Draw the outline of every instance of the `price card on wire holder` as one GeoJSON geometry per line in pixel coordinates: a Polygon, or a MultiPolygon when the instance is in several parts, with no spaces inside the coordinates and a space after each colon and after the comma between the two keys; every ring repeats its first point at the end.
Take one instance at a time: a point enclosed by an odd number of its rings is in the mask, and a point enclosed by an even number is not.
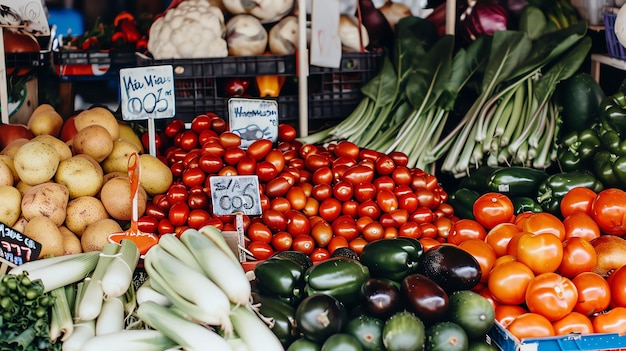
{"type": "Polygon", "coordinates": [[[258,99],[232,98],[228,100],[229,118],[229,124],[231,131],[241,137],[241,147],[245,149],[256,140],[261,139],[268,139],[275,143],[278,137],[278,104],[276,100],[258,99]]]}
{"type": "Polygon", "coordinates": [[[41,244],[9,226],[8,226],[0,222],[0,258],[18,266],[24,263],[38,259],[41,249],[41,244]]]}
{"type": "Polygon", "coordinates": [[[154,119],[167,118],[175,117],[175,101],[173,69],[171,65],[164,65],[162,66],[152,66],[120,69],[120,86],[121,108],[122,116],[124,120],[148,120],[148,130],[149,136],[150,154],[156,156],[156,148],[154,119]]]}
{"type": "Polygon", "coordinates": [[[261,208],[258,177],[255,175],[242,175],[240,176],[211,176],[209,179],[214,215],[232,215],[237,213],[241,213],[249,216],[262,214],[261,208]]]}

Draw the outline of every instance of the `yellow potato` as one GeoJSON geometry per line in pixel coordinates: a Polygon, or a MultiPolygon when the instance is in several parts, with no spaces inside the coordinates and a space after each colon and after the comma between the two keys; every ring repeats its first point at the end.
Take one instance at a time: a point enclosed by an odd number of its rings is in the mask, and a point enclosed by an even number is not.
{"type": "Polygon", "coordinates": [[[42,142],[54,147],[57,152],[59,153],[59,157],[60,161],[70,158],[72,155],[72,151],[66,143],[59,139],[51,135],[47,135],[38,135],[31,140],[42,142]]]}
{"type": "Polygon", "coordinates": [[[111,140],[117,140],[120,136],[119,124],[115,117],[108,109],[101,107],[96,107],[82,111],[75,117],[74,122],[76,129],[78,132],[87,127],[93,125],[99,125],[105,128],[110,133],[111,140]]]}
{"type": "Polygon", "coordinates": [[[28,223],[28,220],[22,216],[21,215],[15,223],[14,222],[13,229],[14,229],[19,232],[24,233],[26,224],[28,223]]]}
{"type": "Polygon", "coordinates": [[[64,255],[67,255],[77,253],[82,253],[82,248],[81,244],[80,239],[77,235],[64,226],[60,226],[59,229],[63,239],[64,255]]]}
{"type": "Polygon", "coordinates": [[[79,154],[61,162],[60,163],[54,179],[57,183],[65,185],[69,191],[69,195],[71,199],[77,198],[83,196],[93,196],[97,195],[101,188],[103,183],[103,172],[101,167],[91,156],[79,154]]]}
{"type": "Polygon", "coordinates": [[[3,199],[0,202],[0,222],[5,224],[11,227],[16,223],[19,218],[21,214],[21,208],[22,196],[18,189],[12,186],[8,185],[2,185],[0,188],[0,199],[3,199]]]}
{"type": "Polygon", "coordinates": [[[102,168],[105,173],[117,172],[128,172],[128,161],[131,155],[131,154],[135,153],[139,154],[141,150],[134,144],[124,139],[119,139],[113,142],[113,148],[110,154],[101,163],[102,168]]]}
{"type": "Polygon", "coordinates": [[[147,193],[152,196],[166,193],[173,181],[173,175],[169,167],[156,157],[149,154],[143,154],[139,156],[140,164],[140,183],[147,193]]]}
{"type": "Polygon", "coordinates": [[[0,153],[0,154],[5,155],[7,155],[13,157],[17,151],[18,151],[21,146],[31,141],[29,140],[31,139],[23,138],[18,138],[8,143],[0,153]]]}
{"type": "Polygon", "coordinates": [[[103,184],[114,178],[121,177],[125,177],[123,178],[128,179],[128,172],[109,172],[111,173],[106,173],[103,178],[103,184]]]}
{"type": "Polygon", "coordinates": [[[5,155],[1,155],[0,153],[0,161],[4,162],[11,170],[13,176],[14,184],[18,183],[19,181],[19,175],[18,175],[14,165],[13,156],[5,155]]]}
{"type": "Polygon", "coordinates": [[[26,225],[23,234],[41,244],[42,248],[39,257],[42,258],[48,255],[59,256],[64,255],[64,242],[63,237],[57,225],[49,218],[43,215],[39,215],[30,219],[26,225]]]}
{"type": "Polygon", "coordinates": [[[93,196],[81,196],[69,201],[66,211],[65,225],[67,228],[78,236],[81,236],[86,227],[90,224],[98,220],[108,218],[109,216],[101,201],[97,198],[93,196]]]}
{"type": "Polygon", "coordinates": [[[119,223],[113,219],[108,218],[106,219],[102,219],[88,225],[84,231],[80,238],[83,252],[96,251],[101,251],[105,245],[109,243],[108,236],[112,233],[122,232],[122,229],[119,223]]]}
{"type": "Polygon", "coordinates": [[[13,173],[10,167],[4,162],[0,162],[0,186],[13,186],[15,183],[15,179],[13,175],[13,173]]]}
{"type": "MultiPolygon", "coordinates": [[[[130,220],[132,217],[132,200],[130,183],[128,177],[116,177],[106,182],[102,187],[100,194],[100,199],[111,217],[118,220],[130,220]]],[[[144,214],[147,203],[147,192],[140,186],[138,189],[137,213],[138,217],[144,214]]]]}
{"type": "Polygon", "coordinates": [[[143,153],[145,151],[141,139],[129,124],[118,120],[118,122],[120,133],[119,139],[125,140],[134,144],[140,149],[140,153],[143,153]]]}
{"type": "Polygon", "coordinates": [[[21,181],[17,181],[19,182],[15,185],[16,189],[18,189],[22,196],[26,193],[26,191],[32,187],[34,186],[25,183],[21,181]]]}
{"type": "Polygon", "coordinates": [[[51,180],[54,176],[57,170],[60,160],[59,154],[54,147],[40,141],[29,141],[21,146],[14,155],[14,165],[20,179],[24,182],[30,185],[40,184],[51,180]]]}
{"type": "Polygon", "coordinates": [[[103,127],[99,125],[90,125],[79,131],[72,140],[72,146],[73,154],[86,154],[92,156],[97,162],[101,162],[110,154],[113,149],[113,142],[108,131],[103,127]]]}
{"type": "Polygon", "coordinates": [[[59,136],[64,121],[62,116],[49,105],[45,104],[39,106],[31,115],[28,121],[27,125],[34,136],[43,135],[50,135],[55,137],[59,136]]]}
{"type": "Polygon", "coordinates": [[[35,217],[43,215],[49,218],[58,226],[64,223],[66,216],[66,210],[69,199],[69,190],[65,185],[53,182],[49,182],[36,185],[28,189],[23,195],[21,203],[21,210],[22,214],[26,219],[30,220],[35,217]]]}

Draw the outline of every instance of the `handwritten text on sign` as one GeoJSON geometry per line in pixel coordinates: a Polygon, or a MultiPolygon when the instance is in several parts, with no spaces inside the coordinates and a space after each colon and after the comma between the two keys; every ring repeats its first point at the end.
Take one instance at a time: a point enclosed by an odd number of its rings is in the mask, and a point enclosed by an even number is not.
{"type": "Polygon", "coordinates": [[[268,139],[273,142],[277,142],[278,128],[278,103],[274,100],[232,98],[228,100],[229,108],[229,124],[232,132],[239,135],[242,141],[241,147],[245,149],[254,141],[260,139],[268,139]]]}
{"type": "Polygon", "coordinates": [[[0,258],[19,266],[20,265],[26,262],[34,260],[38,258],[41,250],[41,244],[31,239],[23,234],[0,222],[0,258]]]}
{"type": "Polygon", "coordinates": [[[124,120],[138,120],[152,118],[170,118],[175,116],[175,103],[173,69],[171,65],[164,66],[155,66],[131,68],[120,69],[120,80],[121,102],[122,115],[124,120]]]}
{"type": "Polygon", "coordinates": [[[260,200],[260,196],[258,178],[255,174],[248,176],[213,176],[209,178],[210,182],[210,189],[212,197],[213,211],[214,215],[231,215],[235,213],[240,212],[246,215],[258,215],[262,214],[260,200]]]}

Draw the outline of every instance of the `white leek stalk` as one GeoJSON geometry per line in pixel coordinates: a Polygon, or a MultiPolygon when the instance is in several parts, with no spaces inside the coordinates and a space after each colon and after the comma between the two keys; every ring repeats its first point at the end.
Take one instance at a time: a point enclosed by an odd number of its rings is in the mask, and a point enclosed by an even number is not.
{"type": "Polygon", "coordinates": [[[95,323],[94,319],[89,321],[80,322],[75,324],[73,333],[63,342],[62,347],[62,351],[82,351],[85,344],[89,339],[95,337],[95,323]]]}
{"type": "Polygon", "coordinates": [[[152,301],[163,306],[169,307],[172,303],[166,296],[155,290],[152,286],[150,282],[150,278],[148,277],[137,290],[136,293],[137,304],[139,305],[146,301],[152,301]]]}
{"type": "Polygon", "coordinates": [[[164,335],[159,331],[151,329],[138,329],[136,330],[125,330],[101,335],[97,335],[87,341],[83,346],[82,351],[162,351],[177,346],[177,343],[164,335]]]}
{"type": "Polygon", "coordinates": [[[176,342],[187,351],[203,351],[209,349],[213,351],[231,351],[232,349],[225,339],[215,332],[194,322],[188,320],[180,316],[173,312],[168,308],[149,301],[138,306],[137,315],[145,322],[153,328],[159,331],[176,342]]]}
{"type": "Polygon", "coordinates": [[[118,253],[119,245],[114,243],[108,243],[102,248],[98,262],[91,276],[85,279],[81,298],[77,308],[77,312],[76,319],[85,321],[88,320],[94,320],[100,313],[104,298],[104,294],[102,286],[102,279],[109,265],[117,253],[118,253]]]}
{"type": "Polygon", "coordinates": [[[160,236],[158,244],[160,246],[166,251],[178,259],[186,264],[191,268],[199,272],[202,272],[202,268],[197,261],[185,244],[174,234],[164,234],[160,236]]]}
{"type": "Polygon", "coordinates": [[[60,287],[49,292],[54,299],[54,304],[51,311],[50,330],[49,330],[51,342],[55,342],[60,338],[61,341],[65,341],[73,332],[74,327],[72,315],[66,292],[66,287],[60,287]]]}
{"type": "Polygon", "coordinates": [[[231,319],[236,333],[246,344],[249,351],[279,351],[284,349],[280,341],[272,331],[248,305],[241,305],[239,306],[234,306],[231,312],[231,319]]]}
{"type": "Polygon", "coordinates": [[[250,302],[251,292],[251,286],[249,281],[241,264],[235,262],[209,238],[198,231],[194,229],[187,229],[181,235],[181,240],[190,250],[196,259],[200,264],[207,277],[223,290],[231,302],[238,305],[245,305],[250,302]]]}
{"type": "Polygon", "coordinates": [[[124,330],[125,324],[125,311],[123,297],[111,297],[103,301],[101,311],[96,320],[95,331],[95,335],[102,335],[119,331],[124,330]]]}
{"type": "Polygon", "coordinates": [[[40,280],[44,287],[44,292],[49,292],[57,288],[72,284],[81,281],[93,271],[97,263],[99,255],[99,251],[93,251],[73,255],[67,258],[57,260],[44,258],[39,260],[28,262],[10,270],[9,274],[17,274],[26,271],[31,281],[40,280]]]}
{"type": "Polygon", "coordinates": [[[127,239],[121,239],[120,246],[118,253],[114,259],[110,262],[102,279],[102,287],[105,298],[116,297],[122,296],[128,289],[132,283],[133,275],[140,257],[140,252],[134,241],[127,239]]]}
{"type": "Polygon", "coordinates": [[[226,335],[230,335],[232,331],[232,325],[229,318],[230,306],[229,299],[220,288],[202,273],[189,269],[187,265],[165,251],[158,244],[149,249],[144,258],[144,266],[149,276],[154,289],[166,296],[173,303],[173,307],[176,307],[186,315],[202,323],[213,325],[219,325],[226,335]]]}
{"type": "Polygon", "coordinates": [[[235,263],[240,264],[239,258],[235,254],[226,241],[224,237],[222,232],[217,228],[208,224],[207,226],[204,226],[198,230],[199,232],[208,238],[233,260],[235,263]]]}

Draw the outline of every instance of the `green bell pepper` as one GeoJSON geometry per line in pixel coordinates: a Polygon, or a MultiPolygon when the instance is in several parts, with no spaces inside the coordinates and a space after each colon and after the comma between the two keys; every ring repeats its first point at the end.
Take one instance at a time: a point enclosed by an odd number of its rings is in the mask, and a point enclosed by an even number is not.
{"type": "Polygon", "coordinates": [[[406,237],[398,237],[391,239],[383,239],[371,242],[364,246],[360,258],[360,262],[369,268],[370,273],[373,278],[384,278],[399,282],[408,275],[416,272],[418,267],[418,263],[424,251],[423,247],[418,240],[406,237]]]}
{"type": "Polygon", "coordinates": [[[347,306],[353,306],[359,302],[359,298],[362,285],[371,277],[368,268],[362,264],[358,260],[346,257],[336,256],[320,262],[312,266],[306,270],[304,278],[305,282],[305,294],[309,296],[319,293],[327,294],[335,298],[343,304],[347,306]]]}
{"type": "Polygon", "coordinates": [[[304,274],[306,269],[298,262],[289,258],[278,256],[273,256],[257,264],[254,269],[255,281],[255,287],[263,294],[273,296],[277,296],[282,300],[292,304],[297,303],[302,296],[304,285],[304,274]]]}
{"type": "Polygon", "coordinates": [[[480,195],[477,191],[467,188],[459,188],[454,192],[449,195],[448,202],[454,209],[454,214],[458,217],[464,219],[475,219],[473,212],[473,205],[480,195]]]}
{"type": "Polygon", "coordinates": [[[532,198],[524,196],[516,197],[511,198],[514,208],[514,214],[518,215],[519,214],[525,212],[535,212],[533,213],[543,212],[543,208],[541,206],[537,201],[532,198]]]}
{"type": "Polygon", "coordinates": [[[607,97],[600,103],[600,113],[601,119],[609,124],[621,135],[626,134],[626,95],[623,91],[619,91],[607,97]]]}
{"type": "Polygon", "coordinates": [[[626,155],[615,154],[605,150],[602,150],[595,155],[594,160],[594,171],[598,179],[607,187],[615,187],[623,189],[626,188],[626,155]]]}
{"type": "Polygon", "coordinates": [[[573,131],[564,136],[562,139],[557,152],[557,158],[562,169],[567,172],[583,169],[589,169],[593,160],[595,154],[600,149],[601,143],[600,139],[594,130],[590,128],[579,131],[573,131]]]}
{"type": "Polygon", "coordinates": [[[537,193],[537,201],[545,211],[556,215],[560,215],[560,202],[564,195],[570,190],[576,187],[586,187],[598,193],[605,188],[601,181],[597,179],[595,175],[590,172],[584,171],[575,171],[573,172],[567,172],[552,174],[539,185],[537,193]]]}
{"type": "Polygon", "coordinates": [[[254,305],[258,304],[260,314],[265,317],[273,319],[270,328],[278,338],[285,349],[300,336],[295,317],[295,307],[282,301],[280,299],[253,292],[252,295],[254,305]]]}

